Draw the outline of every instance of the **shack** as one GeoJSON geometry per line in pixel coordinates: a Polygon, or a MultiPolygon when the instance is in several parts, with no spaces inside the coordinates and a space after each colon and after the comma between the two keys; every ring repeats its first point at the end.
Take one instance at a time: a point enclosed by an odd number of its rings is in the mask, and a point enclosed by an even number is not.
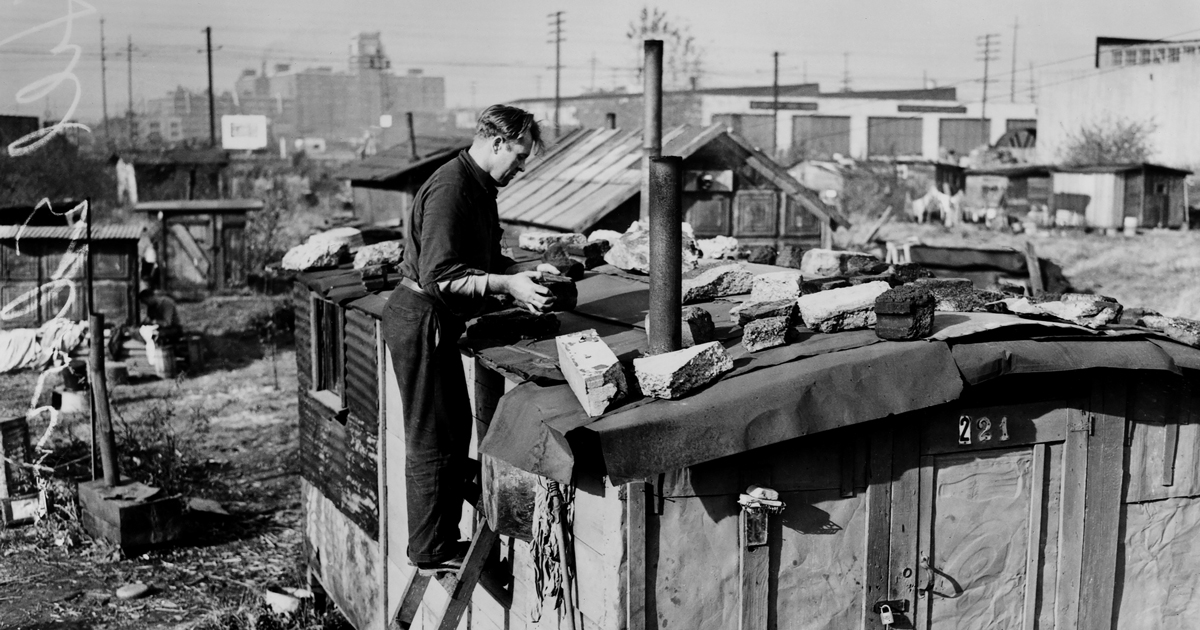
{"type": "Polygon", "coordinates": [[[0,329],[35,328],[56,317],[85,322],[90,311],[102,312],[113,325],[132,325],[138,322],[138,242],[142,229],[137,226],[92,226],[93,289],[96,303],[94,310],[89,304],[85,283],[87,264],[84,223],[73,226],[40,226],[0,225],[0,329]]]}
{"type": "Polygon", "coordinates": [[[1133,219],[1140,228],[1168,227],[1175,228],[1186,226],[1188,201],[1185,181],[1191,171],[1151,164],[1057,167],[1053,174],[1053,206],[1056,211],[1067,211],[1081,216],[1087,227],[1101,229],[1118,229],[1124,227],[1126,219],[1133,219]]]}
{"type": "Polygon", "coordinates": [[[1042,165],[1021,165],[990,168],[966,170],[964,209],[978,212],[991,209],[1004,210],[1013,217],[1026,217],[1032,209],[1049,208],[1051,193],[1051,167],[1042,165]]]}
{"type": "MultiPolygon", "coordinates": [[[[706,127],[682,125],[663,131],[662,155],[684,158],[683,210],[697,237],[733,236],[746,245],[799,245],[804,247],[831,246],[833,229],[850,224],[847,219],[793,179],[786,170],[727,127],[717,124],[706,127]]],[[[640,216],[642,176],[642,132],[605,128],[575,130],[560,140],[501,191],[497,200],[502,224],[565,232],[585,233],[597,229],[624,231],[640,216]]]]}
{"type": "Polygon", "coordinates": [[[138,199],[142,201],[153,201],[177,199],[220,199],[226,186],[223,180],[225,170],[230,162],[228,153],[220,149],[171,149],[159,151],[129,151],[114,155],[111,161],[115,164],[120,160],[133,165],[138,199]]]}
{"type": "MultiPolygon", "coordinates": [[[[739,329],[728,324],[729,301],[705,303],[738,367],[720,381],[679,401],[631,399],[596,418],[587,418],[557,370],[553,338],[462,349],[476,419],[471,451],[489,468],[571,484],[574,620],[538,597],[533,543],[502,531],[496,546],[506,572],[441,581],[420,578],[406,562],[405,455],[399,399],[379,322],[387,292],[368,291],[356,271],[343,269],[301,275],[295,294],[305,549],[311,575],[357,628],[884,628],[880,613],[887,605],[897,628],[1102,628],[1187,627],[1200,613],[1200,599],[1184,594],[1195,583],[1200,507],[1200,351],[1134,328],[1088,331],[1003,315],[938,313],[933,338],[911,342],[881,341],[872,330],[804,335],[796,343],[751,355],[738,351],[739,329]],[[782,513],[763,517],[743,511],[737,499],[752,484],[776,489],[785,505],[782,513]]],[[[644,349],[648,283],[601,266],[580,280],[578,307],[560,315],[560,334],[594,328],[623,360],[644,349]]],[[[467,511],[463,535],[488,535],[482,515],[467,511]]]]}
{"type": "Polygon", "coordinates": [[[242,286],[246,283],[248,250],[244,239],[248,212],[260,210],[264,207],[263,201],[251,199],[214,199],[141,202],[134,207],[136,211],[146,213],[148,219],[157,221],[159,225],[158,247],[159,289],[163,291],[171,290],[173,284],[178,288],[199,288],[218,291],[242,286]]]}
{"type": "Polygon", "coordinates": [[[440,167],[455,157],[458,152],[469,147],[472,140],[463,138],[417,137],[420,154],[407,142],[392,147],[376,155],[348,165],[338,173],[338,178],[349,181],[352,191],[355,217],[367,224],[400,225],[409,212],[412,200],[420,186],[440,167]]]}

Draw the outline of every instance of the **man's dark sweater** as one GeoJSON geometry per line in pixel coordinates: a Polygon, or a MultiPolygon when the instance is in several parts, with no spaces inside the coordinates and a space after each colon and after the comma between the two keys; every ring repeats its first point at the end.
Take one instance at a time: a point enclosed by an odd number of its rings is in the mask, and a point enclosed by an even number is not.
{"type": "Polygon", "coordinates": [[[445,290],[445,283],[470,276],[505,272],[514,262],[500,253],[500,241],[502,234],[496,202],[497,190],[491,176],[480,168],[464,149],[452,160],[437,170],[418,191],[413,201],[411,216],[405,226],[405,254],[399,270],[402,275],[414,281],[437,302],[457,317],[465,319],[478,314],[484,307],[482,296],[466,296],[445,290]]]}

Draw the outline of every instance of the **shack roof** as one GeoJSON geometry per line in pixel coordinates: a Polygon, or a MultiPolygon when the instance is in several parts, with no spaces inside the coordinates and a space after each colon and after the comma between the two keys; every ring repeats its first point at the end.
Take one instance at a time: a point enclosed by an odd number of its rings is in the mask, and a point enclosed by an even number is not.
{"type": "MultiPolygon", "coordinates": [[[[583,232],[641,191],[642,132],[603,128],[574,130],[562,138],[528,167],[527,171],[503,189],[497,199],[500,219],[507,222],[569,232],[583,232]]],[[[744,162],[814,215],[847,227],[850,222],[835,209],[823,204],[815,194],[798,183],[786,170],[727,127],[715,124],[710,126],[681,125],[662,132],[662,155],[678,156],[687,159],[709,144],[718,141],[730,143],[746,156],[744,162]]]]}
{"type": "Polygon", "coordinates": [[[1011,178],[1032,177],[1049,177],[1054,167],[1047,165],[1017,165],[1013,166],[985,168],[967,170],[967,176],[999,176],[1011,178]]]}
{"type": "MultiPolygon", "coordinates": [[[[86,228],[82,223],[74,227],[62,226],[36,226],[0,225],[0,240],[31,240],[35,239],[54,240],[83,240],[86,236],[86,228]]],[[[135,225],[121,225],[109,226],[93,226],[91,232],[91,240],[127,240],[138,241],[142,232],[142,227],[135,225]]]]}
{"type": "Polygon", "coordinates": [[[137,166],[166,166],[170,165],[185,166],[195,166],[204,165],[223,166],[228,164],[230,160],[228,152],[221,149],[173,149],[164,151],[124,151],[114,154],[114,158],[120,158],[137,166]]]}
{"type": "Polygon", "coordinates": [[[1060,166],[1053,169],[1057,172],[1072,173],[1123,173],[1136,170],[1150,169],[1162,171],[1182,176],[1190,175],[1193,171],[1148,163],[1132,163],[1130,164],[1105,165],[1060,166]]]}
{"type": "Polygon", "coordinates": [[[411,150],[407,142],[392,147],[371,157],[349,164],[337,173],[337,178],[350,180],[352,184],[363,184],[370,188],[372,184],[380,184],[403,177],[413,172],[430,167],[434,168],[453,158],[457,152],[470,146],[472,139],[459,137],[418,137],[417,146],[424,150],[415,162],[411,157],[411,150]]]}
{"type": "MultiPolygon", "coordinates": [[[[1200,351],[1141,329],[1122,326],[1103,331],[994,313],[936,313],[934,336],[914,342],[883,341],[870,330],[823,334],[800,330],[799,342],[752,354],[739,345],[741,331],[727,317],[733,301],[719,300],[698,305],[712,314],[717,336],[733,357],[736,369],[708,387],[676,402],[634,396],[597,418],[588,418],[554,363],[555,339],[528,340],[508,345],[463,345],[484,365],[524,382],[502,397],[481,451],[522,469],[569,484],[578,465],[620,480],[642,478],[811,434],[948,403],[959,398],[966,387],[1008,375],[1075,371],[1102,368],[1181,374],[1182,370],[1200,370],[1200,351]]],[[[646,349],[646,335],[642,327],[649,300],[648,280],[604,265],[579,280],[577,309],[560,315],[560,335],[593,328],[623,361],[646,349]]],[[[311,289],[349,307],[381,318],[386,292],[368,291],[352,269],[303,274],[299,279],[311,289]]],[[[755,272],[776,269],[765,265],[748,265],[755,272]]]]}
{"type": "Polygon", "coordinates": [[[220,199],[218,200],[178,200],[139,202],[134,209],[140,212],[161,212],[171,214],[200,214],[223,213],[243,213],[248,211],[261,210],[265,204],[259,199],[220,199]]]}

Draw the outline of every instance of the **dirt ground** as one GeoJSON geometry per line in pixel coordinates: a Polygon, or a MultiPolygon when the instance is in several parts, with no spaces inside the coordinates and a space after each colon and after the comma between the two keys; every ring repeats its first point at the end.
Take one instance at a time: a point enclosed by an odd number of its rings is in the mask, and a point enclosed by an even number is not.
{"type": "MultiPolygon", "coordinates": [[[[50,432],[48,444],[53,453],[43,462],[56,468],[51,515],[38,524],[0,530],[0,629],[215,628],[346,628],[338,613],[317,614],[307,603],[294,617],[274,616],[262,602],[261,592],[268,587],[304,587],[301,511],[295,461],[297,443],[295,357],[290,348],[281,346],[274,355],[258,335],[213,339],[210,346],[218,351],[198,373],[171,380],[147,379],[111,388],[113,412],[123,474],[181,496],[215,501],[228,515],[205,511],[190,511],[183,545],[127,558],[109,544],[90,539],[79,527],[72,495],[75,480],[87,479],[90,436],[86,414],[66,418],[50,432]],[[125,601],[113,596],[117,588],[137,581],[152,587],[149,597],[125,601]]],[[[0,418],[24,414],[36,386],[37,374],[28,371],[0,376],[0,418]]],[[[48,426],[45,418],[30,422],[35,444],[48,426]]],[[[232,307],[270,313],[274,305],[240,303],[232,307]]],[[[230,303],[205,306],[218,315],[232,308],[230,303]]],[[[181,308],[199,320],[198,305],[181,308]]],[[[59,377],[51,377],[46,385],[57,386],[59,377]]]]}

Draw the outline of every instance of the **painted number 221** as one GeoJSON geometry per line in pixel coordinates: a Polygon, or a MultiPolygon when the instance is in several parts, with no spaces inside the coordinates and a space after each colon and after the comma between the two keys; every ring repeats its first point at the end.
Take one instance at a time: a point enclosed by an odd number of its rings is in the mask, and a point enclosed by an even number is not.
{"type": "MultiPolygon", "coordinates": [[[[962,445],[970,445],[972,441],[972,424],[974,423],[978,430],[978,443],[988,442],[993,439],[993,423],[988,417],[982,417],[975,421],[967,415],[961,415],[958,422],[958,443],[962,445]]],[[[1009,441],[1009,436],[1006,416],[1002,416],[998,423],[999,435],[999,441],[1009,441]]]]}

